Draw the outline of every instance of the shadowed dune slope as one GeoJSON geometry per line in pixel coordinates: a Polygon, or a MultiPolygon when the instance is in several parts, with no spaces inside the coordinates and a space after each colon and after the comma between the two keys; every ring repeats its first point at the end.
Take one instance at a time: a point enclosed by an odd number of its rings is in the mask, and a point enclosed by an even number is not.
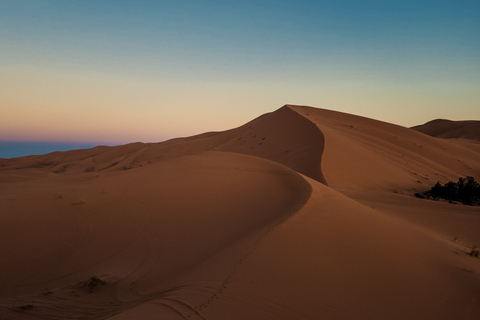
{"type": "Polygon", "coordinates": [[[426,123],[425,124],[412,127],[415,130],[431,136],[440,138],[449,139],[456,138],[463,139],[467,139],[471,140],[480,141],[480,121],[454,121],[442,119],[437,119],[426,123]]]}

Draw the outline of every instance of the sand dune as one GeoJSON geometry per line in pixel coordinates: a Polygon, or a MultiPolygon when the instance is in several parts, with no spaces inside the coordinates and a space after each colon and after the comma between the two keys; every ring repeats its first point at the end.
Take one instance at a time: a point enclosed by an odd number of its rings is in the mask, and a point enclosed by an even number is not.
{"type": "Polygon", "coordinates": [[[468,255],[473,245],[480,245],[480,208],[414,198],[413,193],[428,189],[439,180],[445,182],[463,176],[480,177],[480,144],[462,139],[447,140],[429,136],[411,129],[353,115],[309,107],[287,105],[235,129],[157,143],[104,147],[0,160],[1,247],[0,252],[0,319],[402,319],[476,319],[480,313],[480,259],[468,255]]]}
{"type": "Polygon", "coordinates": [[[442,119],[436,119],[419,126],[411,127],[415,130],[431,136],[436,137],[447,139],[452,139],[454,138],[471,140],[480,141],[480,121],[454,121],[442,119]]]}

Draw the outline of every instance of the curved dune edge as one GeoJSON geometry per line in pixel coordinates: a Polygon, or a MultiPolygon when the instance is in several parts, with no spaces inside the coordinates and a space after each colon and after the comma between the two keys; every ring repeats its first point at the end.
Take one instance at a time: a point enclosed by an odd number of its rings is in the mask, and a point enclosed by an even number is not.
{"type": "Polygon", "coordinates": [[[480,294],[477,289],[480,284],[480,264],[465,254],[461,246],[397,218],[362,205],[310,179],[313,189],[312,196],[306,205],[285,224],[263,241],[255,253],[231,281],[231,286],[218,301],[204,313],[205,319],[243,319],[319,319],[473,319],[478,315],[480,294]]]}
{"type": "Polygon", "coordinates": [[[15,319],[41,318],[50,319],[102,319],[154,299],[166,300],[166,309],[176,308],[175,294],[185,292],[205,303],[228,283],[228,279],[268,233],[303,206],[311,194],[311,187],[299,174],[282,165],[256,157],[224,152],[208,152],[197,155],[184,157],[125,172],[116,172],[100,177],[80,177],[76,175],[63,179],[51,175],[16,186],[22,192],[2,190],[2,202],[9,199],[17,205],[11,207],[10,218],[1,225],[3,240],[11,245],[2,248],[0,303],[0,317],[15,319]],[[235,247],[235,253],[214,268],[202,269],[204,265],[221,253],[228,252],[235,247]],[[24,225],[27,220],[33,220],[32,224],[24,225]]]}
{"type": "Polygon", "coordinates": [[[152,300],[108,319],[123,320],[139,317],[148,320],[160,317],[167,319],[316,319],[322,318],[335,319],[474,319],[480,310],[477,302],[480,297],[478,290],[480,266],[477,262],[466,255],[462,246],[398,218],[367,207],[316,181],[306,177],[312,188],[312,194],[306,204],[287,220],[276,225],[266,235],[244,241],[254,241],[254,247],[243,257],[245,243],[238,243],[205,263],[184,279],[184,287],[161,298],[152,300]],[[212,270],[220,271],[232,256],[241,257],[240,262],[222,283],[220,290],[210,290],[204,286],[212,270]],[[187,286],[193,282],[204,295],[194,296],[187,286]]]}
{"type": "Polygon", "coordinates": [[[324,150],[325,138],[321,130],[317,127],[308,119],[295,112],[291,107],[287,105],[271,113],[264,115],[238,128],[227,132],[233,136],[228,140],[214,148],[220,150],[252,155],[274,161],[287,166],[296,171],[323,183],[328,185],[326,180],[322,171],[322,155],[324,150]]]}

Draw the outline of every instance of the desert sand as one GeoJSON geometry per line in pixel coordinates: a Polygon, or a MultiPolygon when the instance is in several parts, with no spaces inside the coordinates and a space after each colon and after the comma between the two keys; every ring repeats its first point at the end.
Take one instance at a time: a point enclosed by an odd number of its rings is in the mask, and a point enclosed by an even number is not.
{"type": "Polygon", "coordinates": [[[430,122],[425,130],[408,128],[349,114],[303,106],[287,105],[235,129],[156,143],[138,143],[0,160],[0,319],[379,319],[478,319],[480,315],[480,259],[468,254],[475,245],[480,246],[480,207],[415,198],[413,193],[426,191],[438,181],[446,182],[467,176],[480,177],[480,148],[478,131],[468,129],[468,134],[456,134],[466,126],[446,125],[444,121],[430,122]]]}
{"type": "Polygon", "coordinates": [[[480,141],[480,121],[476,121],[472,120],[468,121],[454,121],[442,119],[436,119],[419,126],[411,127],[413,129],[431,136],[450,139],[456,138],[459,139],[466,139],[480,141]]]}

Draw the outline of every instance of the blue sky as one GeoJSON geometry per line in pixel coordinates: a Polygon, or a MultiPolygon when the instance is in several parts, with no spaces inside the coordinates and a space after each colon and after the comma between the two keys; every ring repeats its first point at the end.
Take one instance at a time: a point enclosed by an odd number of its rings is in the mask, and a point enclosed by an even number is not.
{"type": "Polygon", "coordinates": [[[361,115],[407,126],[423,123],[434,118],[480,119],[480,1],[140,1],[83,1],[1,0],[0,5],[0,104],[4,115],[0,120],[0,139],[22,139],[129,142],[134,141],[156,141],[213,130],[223,130],[238,126],[264,113],[272,111],[287,103],[308,105],[361,115]]]}

